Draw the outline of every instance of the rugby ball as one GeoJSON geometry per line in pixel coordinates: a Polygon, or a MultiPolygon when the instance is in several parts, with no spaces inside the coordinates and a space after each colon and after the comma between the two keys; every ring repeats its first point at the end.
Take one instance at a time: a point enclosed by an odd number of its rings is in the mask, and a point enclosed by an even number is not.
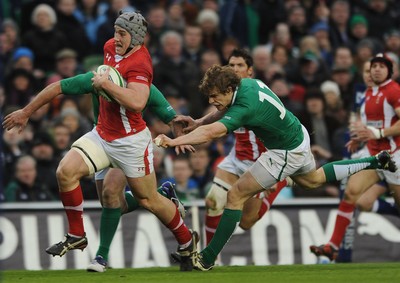
{"type": "MultiPolygon", "coordinates": [[[[105,65],[101,65],[97,68],[96,72],[99,74],[102,74],[106,72],[108,68],[109,70],[110,68],[109,73],[108,79],[114,83],[121,87],[126,87],[126,82],[118,71],[118,70],[111,66],[105,65]]],[[[111,101],[115,101],[112,96],[107,93],[103,90],[99,90],[98,93],[100,95],[108,101],[111,102],[111,101]]]]}

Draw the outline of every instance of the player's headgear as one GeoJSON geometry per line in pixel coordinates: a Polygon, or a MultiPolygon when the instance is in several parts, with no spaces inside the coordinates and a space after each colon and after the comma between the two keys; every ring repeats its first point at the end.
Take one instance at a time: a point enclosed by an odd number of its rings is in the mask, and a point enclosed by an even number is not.
{"type": "Polygon", "coordinates": [[[390,59],[382,53],[379,53],[376,55],[371,60],[370,62],[372,66],[372,64],[378,62],[385,64],[388,69],[388,75],[386,79],[390,79],[392,77],[393,73],[393,64],[391,60],[392,59],[390,59]]]}
{"type": "Polygon", "coordinates": [[[144,43],[144,39],[147,32],[147,28],[148,24],[144,17],[140,13],[136,12],[126,12],[122,9],[118,18],[116,20],[114,24],[126,30],[130,33],[131,37],[131,48],[135,46],[140,45],[144,43]]]}

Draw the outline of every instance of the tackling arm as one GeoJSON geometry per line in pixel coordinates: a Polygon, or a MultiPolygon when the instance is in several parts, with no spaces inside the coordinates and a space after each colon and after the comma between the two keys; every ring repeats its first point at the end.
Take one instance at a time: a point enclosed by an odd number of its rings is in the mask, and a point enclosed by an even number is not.
{"type": "Polygon", "coordinates": [[[8,115],[4,118],[3,124],[3,128],[10,130],[15,127],[19,127],[19,133],[25,128],[30,116],[37,110],[44,105],[48,103],[57,96],[62,94],[60,81],[53,83],[49,85],[37,94],[32,101],[23,108],[19,110],[13,112],[8,115]]]}
{"type": "Polygon", "coordinates": [[[159,146],[166,147],[171,147],[188,144],[193,145],[204,143],[223,136],[227,134],[227,129],[223,123],[219,122],[214,122],[214,123],[207,125],[202,126],[185,135],[178,137],[174,139],[171,139],[164,135],[160,135],[155,139],[155,143],[159,146]]]}

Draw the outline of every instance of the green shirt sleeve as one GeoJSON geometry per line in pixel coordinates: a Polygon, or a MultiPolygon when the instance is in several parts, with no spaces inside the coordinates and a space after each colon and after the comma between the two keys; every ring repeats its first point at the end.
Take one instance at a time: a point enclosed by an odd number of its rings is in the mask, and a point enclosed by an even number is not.
{"type": "Polygon", "coordinates": [[[91,71],[86,73],[69,78],[61,80],[60,82],[62,93],[66,95],[82,95],[90,93],[92,94],[93,111],[94,119],[94,124],[96,125],[98,120],[99,110],[99,98],[93,88],[91,79],[92,79],[94,75],[91,71]]]}
{"type": "Polygon", "coordinates": [[[62,93],[66,95],[81,95],[89,93],[94,93],[94,91],[91,80],[94,76],[92,72],[87,72],[87,73],[75,76],[70,78],[64,79],[60,81],[62,93]]]}
{"type": "Polygon", "coordinates": [[[157,87],[152,84],[150,88],[150,93],[148,101],[146,107],[148,109],[157,117],[163,122],[167,124],[173,120],[176,115],[175,111],[157,87]]]}

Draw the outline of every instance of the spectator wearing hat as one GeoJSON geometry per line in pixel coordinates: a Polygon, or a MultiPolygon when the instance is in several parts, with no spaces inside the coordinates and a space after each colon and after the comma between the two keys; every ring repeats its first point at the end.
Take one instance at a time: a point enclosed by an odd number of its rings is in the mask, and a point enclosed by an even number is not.
{"type": "Polygon", "coordinates": [[[46,83],[48,85],[56,81],[67,78],[72,77],[80,73],[80,71],[78,67],[77,54],[73,49],[65,48],[56,53],[56,61],[55,72],[48,76],[46,83]]]}
{"type": "Polygon", "coordinates": [[[36,95],[37,88],[36,81],[32,73],[24,69],[13,69],[11,73],[7,75],[5,84],[6,100],[8,105],[12,105],[16,106],[23,107],[30,101],[30,98],[36,95]]]}
{"type": "Polygon", "coordinates": [[[68,45],[67,39],[63,33],[56,28],[57,20],[56,14],[53,8],[46,4],[40,4],[32,11],[31,20],[33,27],[26,32],[22,39],[22,44],[32,50],[35,55],[35,59],[34,63],[35,67],[45,72],[53,71],[54,67],[56,53],[63,48],[68,45]]]}
{"type": "Polygon", "coordinates": [[[300,85],[307,89],[311,87],[319,87],[320,84],[327,79],[327,75],[323,72],[319,72],[320,62],[317,56],[313,51],[307,50],[303,54],[299,59],[297,68],[295,70],[292,74],[288,74],[288,78],[290,82],[300,85]]]}
{"type": "Polygon", "coordinates": [[[388,52],[392,52],[400,56],[400,30],[396,29],[392,29],[384,33],[384,39],[385,51],[388,52]]]}
{"type": "Polygon", "coordinates": [[[43,181],[39,180],[38,176],[39,176],[36,166],[36,161],[32,156],[28,155],[21,156],[16,162],[13,176],[13,180],[6,186],[4,193],[6,203],[7,202],[18,202],[41,201],[51,201],[56,199],[52,192],[48,189],[48,183],[43,181]]]}
{"type": "Polygon", "coordinates": [[[332,63],[333,57],[332,52],[332,48],[329,37],[329,27],[326,21],[321,21],[316,23],[311,27],[310,31],[310,35],[312,35],[316,38],[321,55],[321,57],[327,64],[329,67],[332,63]]]}
{"type": "Polygon", "coordinates": [[[330,80],[327,80],[321,84],[320,89],[324,96],[326,104],[326,110],[325,108],[326,115],[337,120],[341,125],[345,126],[347,123],[347,114],[343,107],[343,102],[341,98],[340,88],[337,83],[330,80]]]}

